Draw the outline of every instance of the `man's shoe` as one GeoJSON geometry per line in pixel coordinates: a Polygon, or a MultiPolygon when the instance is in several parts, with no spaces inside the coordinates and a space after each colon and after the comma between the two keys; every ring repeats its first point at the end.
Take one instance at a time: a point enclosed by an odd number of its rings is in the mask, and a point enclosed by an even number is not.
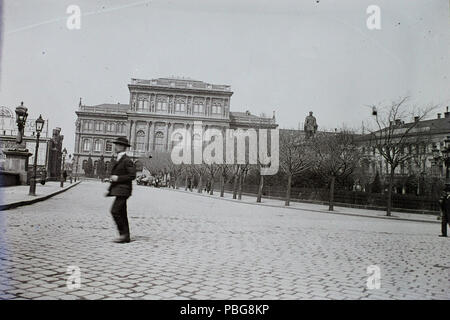
{"type": "Polygon", "coordinates": [[[447,235],[439,235],[439,237],[447,237],[447,235]]]}
{"type": "Polygon", "coordinates": [[[130,241],[130,236],[128,235],[123,235],[113,241],[116,243],[129,243],[130,241]]]}

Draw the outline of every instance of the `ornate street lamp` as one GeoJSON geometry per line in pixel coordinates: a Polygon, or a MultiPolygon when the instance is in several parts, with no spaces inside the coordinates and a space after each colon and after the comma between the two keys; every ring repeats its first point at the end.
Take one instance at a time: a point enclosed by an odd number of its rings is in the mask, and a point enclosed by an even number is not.
{"type": "Polygon", "coordinates": [[[67,154],[67,151],[65,147],[62,152],[62,162],[61,166],[60,183],[60,184],[61,189],[64,185],[64,174],[63,176],[64,170],[65,158],[67,154]]]}
{"type": "MultiPolygon", "coordinates": [[[[30,186],[29,195],[35,195],[36,187],[37,166],[38,151],[39,147],[39,142],[40,134],[43,128],[45,122],[42,117],[41,114],[38,119],[37,119],[35,123],[36,127],[36,144],[34,158],[33,175],[30,181],[30,186]]],[[[16,111],[17,113],[17,108],[16,111]]],[[[25,119],[26,121],[26,116],[25,119]]]]}
{"type": "Polygon", "coordinates": [[[16,140],[17,144],[21,144],[23,139],[24,133],[24,128],[28,115],[27,111],[29,110],[23,105],[23,102],[21,102],[21,105],[17,107],[15,111],[16,113],[16,120],[18,128],[18,132],[16,140]]]}

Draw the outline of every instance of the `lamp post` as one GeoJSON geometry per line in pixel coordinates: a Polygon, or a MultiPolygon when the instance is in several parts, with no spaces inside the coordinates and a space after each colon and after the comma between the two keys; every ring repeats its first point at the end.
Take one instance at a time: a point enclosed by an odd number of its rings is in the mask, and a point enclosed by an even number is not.
{"type": "Polygon", "coordinates": [[[450,160],[450,136],[446,136],[448,137],[444,140],[445,146],[445,147],[442,151],[443,156],[446,169],[446,183],[450,183],[450,160]]]}
{"type": "Polygon", "coordinates": [[[63,173],[64,173],[65,158],[67,154],[67,151],[65,147],[62,152],[62,163],[61,167],[60,182],[60,187],[62,188],[64,185],[64,177],[63,173]]]}
{"type": "Polygon", "coordinates": [[[40,134],[43,128],[43,126],[45,122],[42,118],[41,114],[38,119],[37,119],[35,123],[36,125],[36,142],[34,158],[33,175],[30,181],[30,185],[29,194],[34,196],[36,191],[36,186],[37,166],[37,160],[38,156],[39,142],[40,134]]]}

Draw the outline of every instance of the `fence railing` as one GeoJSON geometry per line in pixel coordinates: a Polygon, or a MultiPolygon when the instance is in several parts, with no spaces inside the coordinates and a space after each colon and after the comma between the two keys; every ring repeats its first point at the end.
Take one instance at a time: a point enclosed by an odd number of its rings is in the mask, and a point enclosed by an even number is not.
{"type": "MultiPolygon", "coordinates": [[[[357,191],[338,190],[334,192],[334,202],[337,204],[341,203],[353,206],[385,210],[387,203],[387,194],[380,194],[357,191]]],[[[439,199],[425,196],[420,196],[394,193],[392,196],[392,207],[395,209],[411,210],[411,212],[416,212],[439,213],[439,199]]],[[[324,203],[329,201],[329,189],[301,188],[291,188],[291,200],[295,201],[320,202],[324,203]]],[[[263,191],[263,197],[284,199],[286,196],[286,189],[279,186],[264,186],[263,191]]],[[[256,195],[258,192],[258,185],[244,185],[242,188],[243,193],[256,195]]],[[[228,192],[233,192],[233,185],[227,183],[224,189],[228,192]]],[[[218,188],[217,184],[215,187],[218,188]]]]}

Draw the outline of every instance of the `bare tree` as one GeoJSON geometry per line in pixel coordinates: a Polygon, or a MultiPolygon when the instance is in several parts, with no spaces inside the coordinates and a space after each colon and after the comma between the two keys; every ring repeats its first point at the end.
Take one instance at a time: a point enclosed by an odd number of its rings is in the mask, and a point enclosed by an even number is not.
{"type": "Polygon", "coordinates": [[[355,134],[345,129],[331,134],[325,133],[317,134],[311,145],[315,152],[315,168],[316,172],[326,178],[329,182],[329,211],[334,211],[334,197],[335,183],[337,178],[346,178],[352,174],[358,165],[360,154],[359,148],[355,142],[355,134]]]}
{"type": "Polygon", "coordinates": [[[312,140],[308,139],[297,130],[283,130],[280,135],[280,167],[287,177],[287,183],[285,203],[286,207],[290,205],[291,192],[292,178],[310,169],[314,162],[314,158],[311,152],[309,144],[312,140]]]}
{"type": "Polygon", "coordinates": [[[203,180],[207,172],[207,168],[205,164],[198,164],[196,165],[192,165],[191,167],[194,173],[194,174],[198,176],[198,186],[197,191],[198,193],[202,193],[203,185],[203,180]]]}
{"type": "Polygon", "coordinates": [[[225,188],[225,184],[229,177],[229,175],[231,171],[231,167],[230,165],[222,164],[220,167],[219,171],[220,173],[220,197],[224,197],[225,188]]]}
{"type": "Polygon", "coordinates": [[[375,129],[369,130],[370,144],[375,148],[379,155],[387,162],[388,170],[389,184],[386,215],[391,217],[392,205],[392,192],[396,168],[410,160],[413,156],[413,153],[409,151],[410,146],[418,143],[423,138],[427,136],[427,132],[421,132],[418,127],[420,121],[424,119],[437,106],[429,106],[422,108],[415,108],[411,107],[406,104],[408,97],[403,97],[387,106],[383,107],[375,106],[371,106],[373,110],[378,110],[374,115],[375,129]],[[405,123],[403,119],[415,119],[410,123],[405,123]]]}

